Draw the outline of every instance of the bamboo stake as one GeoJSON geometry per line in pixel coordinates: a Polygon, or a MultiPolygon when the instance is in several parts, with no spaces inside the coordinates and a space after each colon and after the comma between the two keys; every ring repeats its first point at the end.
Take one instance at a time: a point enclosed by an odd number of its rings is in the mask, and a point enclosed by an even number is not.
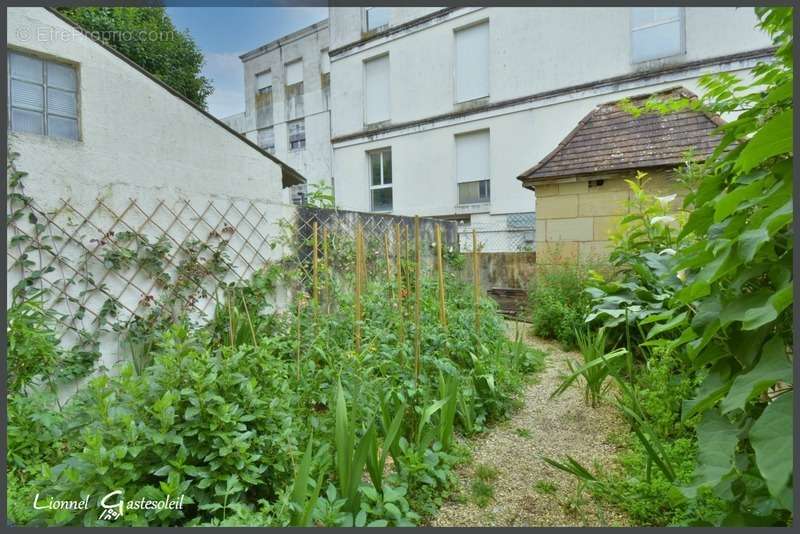
{"type": "Polygon", "coordinates": [[[401,346],[403,346],[405,342],[404,305],[403,304],[403,283],[401,263],[401,235],[400,226],[398,223],[395,228],[396,284],[397,309],[399,330],[398,335],[401,346]]]}
{"type": "Polygon", "coordinates": [[[360,352],[361,344],[361,318],[362,314],[361,303],[362,260],[363,250],[363,238],[361,224],[358,222],[356,230],[355,257],[355,299],[354,303],[355,319],[355,346],[356,352],[360,352]]]}
{"type": "Polygon", "coordinates": [[[389,242],[388,233],[384,233],[384,247],[386,267],[387,284],[389,289],[389,294],[390,302],[394,297],[392,289],[392,285],[391,264],[389,250],[389,242]]]}
{"type": "Polygon", "coordinates": [[[472,229],[473,269],[474,291],[474,301],[475,323],[476,333],[480,336],[480,284],[479,261],[476,232],[474,228],[472,229]]]}
{"type": "Polygon", "coordinates": [[[240,288],[240,295],[245,311],[251,333],[254,348],[258,344],[253,323],[251,318],[249,312],[245,297],[243,292],[240,288]]]}
{"type": "Polygon", "coordinates": [[[300,364],[301,356],[301,324],[302,302],[302,295],[298,295],[297,310],[297,319],[296,317],[297,325],[296,331],[297,339],[296,364],[296,372],[298,381],[300,380],[301,370],[300,364]]]}
{"type": "Polygon", "coordinates": [[[420,260],[421,256],[420,245],[420,224],[419,217],[415,216],[414,224],[415,236],[415,251],[416,255],[415,270],[415,306],[414,310],[415,326],[415,387],[418,383],[420,368],[420,346],[421,342],[420,321],[421,282],[421,277],[420,260]]]}
{"type": "Polygon", "coordinates": [[[323,227],[323,268],[326,275],[325,292],[324,290],[325,295],[326,309],[327,313],[330,313],[330,306],[331,304],[330,293],[332,285],[330,264],[328,240],[329,240],[328,231],[327,227],[323,227]]]}
{"type": "Polygon", "coordinates": [[[439,295],[439,318],[443,327],[447,328],[447,322],[445,304],[445,291],[443,265],[442,250],[441,229],[438,223],[435,228],[437,260],[439,295]]]}
{"type": "Polygon", "coordinates": [[[313,242],[312,261],[313,283],[312,298],[315,316],[316,316],[317,310],[319,303],[319,267],[318,250],[319,246],[318,239],[318,225],[317,221],[313,221],[313,242]]]}
{"type": "Polygon", "coordinates": [[[229,328],[230,346],[233,347],[234,345],[234,337],[233,318],[233,314],[230,293],[226,298],[228,310],[229,318],[229,328]]]}

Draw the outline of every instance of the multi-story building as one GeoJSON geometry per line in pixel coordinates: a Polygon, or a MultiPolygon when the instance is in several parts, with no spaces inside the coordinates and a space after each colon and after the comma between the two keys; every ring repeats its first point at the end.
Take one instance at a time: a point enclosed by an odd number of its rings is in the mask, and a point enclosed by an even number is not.
{"type": "MultiPolygon", "coordinates": [[[[245,113],[223,119],[226,123],[269,152],[274,154],[304,175],[311,184],[332,184],[333,179],[330,137],[330,71],[328,51],[328,21],[326,20],[283,37],[242,55],[244,69],[245,113]]],[[[307,190],[307,183],[291,188],[292,201],[301,202],[307,190]]]]}
{"type": "MultiPolygon", "coordinates": [[[[479,230],[486,250],[513,250],[532,247],[535,206],[534,193],[523,188],[516,176],[552,151],[584,115],[601,103],[681,85],[696,93],[703,93],[697,82],[702,75],[723,71],[745,75],[758,61],[770,58],[770,37],[755,28],[756,18],[752,8],[711,8],[707,7],[525,8],[479,7],[442,8],[330,7],[328,20],[289,36],[297,53],[306,49],[305,66],[324,63],[318,52],[327,48],[330,62],[330,136],[305,150],[319,153],[302,157],[311,168],[297,163],[278,148],[276,153],[311,180],[330,174],[338,206],[348,209],[455,218],[479,230]],[[314,41],[314,45],[301,46],[300,40],[314,41]]],[[[257,71],[269,67],[250,65],[271,53],[255,51],[244,55],[248,110],[254,108],[257,71]]],[[[262,47],[282,55],[279,68],[296,57],[273,43],[262,47]]]]}

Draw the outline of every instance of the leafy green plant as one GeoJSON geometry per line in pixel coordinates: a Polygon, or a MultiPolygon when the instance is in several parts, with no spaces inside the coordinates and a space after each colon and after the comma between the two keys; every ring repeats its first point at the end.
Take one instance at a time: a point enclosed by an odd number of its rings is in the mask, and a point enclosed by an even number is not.
{"type": "Polygon", "coordinates": [[[539,266],[528,291],[529,307],[533,333],[539,336],[558,340],[567,350],[575,347],[574,331],[582,326],[584,318],[589,309],[590,298],[583,291],[587,284],[590,268],[585,265],[539,266]]]}

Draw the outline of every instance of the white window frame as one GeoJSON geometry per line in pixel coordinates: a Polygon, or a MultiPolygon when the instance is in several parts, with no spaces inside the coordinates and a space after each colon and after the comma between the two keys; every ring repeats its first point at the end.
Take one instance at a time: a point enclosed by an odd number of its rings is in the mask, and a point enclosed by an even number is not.
{"type": "Polygon", "coordinates": [[[638,64],[668,58],[680,56],[686,53],[686,29],[685,7],[679,7],[678,18],[663,20],[645,25],[640,27],[634,27],[633,16],[634,9],[656,9],[656,7],[642,6],[644,7],[631,7],[629,10],[629,29],[630,55],[632,64],[638,64]],[[635,58],[634,37],[634,33],[640,31],[675,22],[677,19],[680,35],[680,43],[679,52],[638,59],[635,58]]]}
{"type": "Polygon", "coordinates": [[[82,142],[81,99],[81,85],[79,64],[41,55],[24,50],[10,48],[6,50],[7,64],[7,96],[8,100],[7,109],[8,131],[26,134],[38,135],[70,141],[82,142]],[[42,82],[40,83],[22,78],[12,78],[24,82],[42,86],[43,98],[42,110],[36,110],[12,105],[12,85],[11,54],[26,56],[40,61],[42,65],[42,82]],[[55,86],[52,88],[63,92],[74,93],[75,97],[75,117],[51,112],[48,108],[48,70],[47,65],[50,63],[70,68],[75,73],[75,87],[74,91],[55,86]],[[36,112],[43,114],[43,134],[13,130],[12,122],[12,108],[36,112]],[[76,121],[76,138],[51,135],[49,131],[48,115],[53,115],[57,117],[76,121]]]}
{"type": "Polygon", "coordinates": [[[489,98],[491,93],[491,27],[489,18],[485,18],[453,29],[452,38],[452,79],[453,103],[460,104],[489,98]],[[486,24],[487,30],[487,78],[486,80],[487,86],[485,95],[474,97],[468,99],[460,100],[458,92],[458,73],[457,56],[458,52],[457,35],[460,31],[472,29],[486,24]]]}
{"type": "Polygon", "coordinates": [[[367,161],[369,193],[369,203],[371,212],[385,213],[392,212],[394,208],[394,195],[392,190],[392,207],[387,210],[375,210],[373,203],[373,191],[381,189],[392,189],[394,185],[394,172],[392,171],[391,183],[385,183],[384,170],[384,154],[387,152],[391,154],[391,147],[383,147],[381,148],[373,149],[366,152],[367,156],[367,161]],[[373,185],[372,167],[371,160],[373,154],[380,154],[380,171],[381,173],[379,185],[373,185]]]}

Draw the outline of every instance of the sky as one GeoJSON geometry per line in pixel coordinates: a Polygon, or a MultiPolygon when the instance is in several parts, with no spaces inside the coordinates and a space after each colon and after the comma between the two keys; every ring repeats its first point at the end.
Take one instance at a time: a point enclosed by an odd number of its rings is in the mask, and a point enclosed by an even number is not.
{"type": "Polygon", "coordinates": [[[244,111],[243,66],[238,56],[282,36],[326,18],[327,7],[210,7],[168,7],[167,11],[178,30],[187,29],[205,56],[203,75],[212,80],[214,91],[207,99],[209,113],[221,118],[244,111]]]}

